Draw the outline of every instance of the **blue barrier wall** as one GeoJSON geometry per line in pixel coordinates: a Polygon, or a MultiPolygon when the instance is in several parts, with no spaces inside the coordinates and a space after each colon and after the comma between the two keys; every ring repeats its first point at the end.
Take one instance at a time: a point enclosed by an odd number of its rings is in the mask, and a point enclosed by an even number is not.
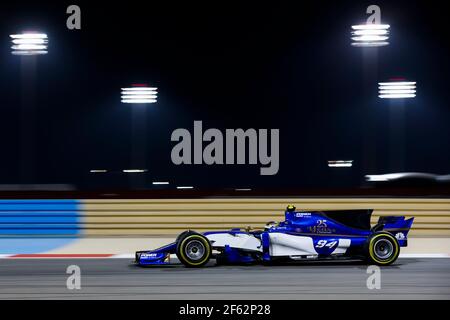
{"type": "Polygon", "coordinates": [[[80,200],[0,200],[0,236],[52,236],[56,235],[73,236],[78,235],[83,231],[80,227],[81,217],[80,204],[80,200]]]}

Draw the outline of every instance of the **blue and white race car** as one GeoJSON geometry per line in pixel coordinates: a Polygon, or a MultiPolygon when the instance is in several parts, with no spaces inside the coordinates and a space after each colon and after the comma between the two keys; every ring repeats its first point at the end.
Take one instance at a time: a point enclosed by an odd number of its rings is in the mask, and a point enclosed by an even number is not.
{"type": "Polygon", "coordinates": [[[217,264],[234,264],[271,263],[285,261],[325,260],[334,259],[357,259],[364,260],[371,264],[384,265],[392,264],[399,257],[400,247],[407,247],[407,236],[413,222],[414,218],[407,219],[403,216],[381,216],[377,224],[371,227],[370,220],[373,210],[306,211],[296,211],[295,207],[290,205],[285,212],[285,220],[279,223],[273,222],[267,223],[264,230],[255,231],[238,229],[200,233],[189,230],[182,233],[178,236],[175,242],[154,250],[136,252],[135,260],[138,265],[161,265],[170,264],[170,255],[175,254],[181,263],[188,267],[202,267],[211,259],[215,259],[217,264]]]}

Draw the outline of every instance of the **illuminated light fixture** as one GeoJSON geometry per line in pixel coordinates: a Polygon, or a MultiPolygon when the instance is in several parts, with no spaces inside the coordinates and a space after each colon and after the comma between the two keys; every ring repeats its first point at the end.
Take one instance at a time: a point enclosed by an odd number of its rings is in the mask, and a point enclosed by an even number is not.
{"type": "Polygon", "coordinates": [[[399,80],[393,80],[389,82],[379,82],[378,85],[379,93],[378,97],[384,99],[393,99],[408,98],[412,98],[416,97],[416,82],[403,81],[404,79],[399,80]]]}
{"type": "Polygon", "coordinates": [[[253,189],[249,188],[239,188],[235,189],[235,191],[250,191],[253,189]]]}
{"type": "Polygon", "coordinates": [[[158,181],[156,182],[152,182],[153,185],[169,185],[169,182],[162,181],[158,181]]]}
{"type": "Polygon", "coordinates": [[[389,38],[389,31],[390,25],[384,24],[365,24],[361,25],[353,25],[351,35],[352,33],[352,46],[363,47],[374,47],[385,46],[389,44],[388,40],[389,38]]]}
{"type": "Polygon", "coordinates": [[[40,55],[48,53],[47,48],[48,42],[48,38],[46,34],[33,32],[27,32],[20,34],[14,34],[9,36],[12,40],[12,45],[11,47],[13,55],[40,55]]]}
{"type": "Polygon", "coordinates": [[[328,161],[328,167],[335,167],[339,168],[348,167],[352,167],[353,160],[332,160],[328,161]]]}
{"type": "Polygon", "coordinates": [[[109,171],[105,169],[92,169],[91,168],[90,173],[106,173],[109,171]]]}
{"type": "Polygon", "coordinates": [[[121,170],[125,173],[143,173],[147,172],[147,169],[123,169],[125,170],[121,170]]]}
{"type": "Polygon", "coordinates": [[[405,179],[405,180],[412,179],[418,179],[426,181],[438,181],[442,179],[445,180],[447,176],[440,176],[435,174],[418,172],[402,172],[398,173],[393,173],[374,175],[365,175],[366,180],[375,182],[386,181],[393,181],[405,179]]]}
{"type": "Polygon", "coordinates": [[[390,174],[369,175],[365,175],[366,181],[377,182],[383,181],[387,181],[399,178],[403,176],[403,174],[401,173],[392,173],[390,174]]]}
{"type": "Polygon", "coordinates": [[[195,187],[191,186],[178,186],[175,188],[180,189],[192,189],[195,187]]]}
{"type": "Polygon", "coordinates": [[[157,87],[147,87],[147,85],[140,84],[136,84],[131,87],[127,88],[121,88],[121,102],[124,103],[144,104],[151,103],[157,103],[157,87]]]}

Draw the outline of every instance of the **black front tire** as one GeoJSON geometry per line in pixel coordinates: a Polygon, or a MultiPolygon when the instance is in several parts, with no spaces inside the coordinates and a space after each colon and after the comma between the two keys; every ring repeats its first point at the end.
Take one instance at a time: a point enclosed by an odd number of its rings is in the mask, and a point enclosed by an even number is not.
{"type": "Polygon", "coordinates": [[[208,239],[203,235],[193,231],[189,231],[181,234],[177,239],[177,243],[176,254],[181,263],[188,267],[192,268],[197,267],[201,267],[205,265],[210,260],[212,253],[212,248],[210,243],[208,239]]]}

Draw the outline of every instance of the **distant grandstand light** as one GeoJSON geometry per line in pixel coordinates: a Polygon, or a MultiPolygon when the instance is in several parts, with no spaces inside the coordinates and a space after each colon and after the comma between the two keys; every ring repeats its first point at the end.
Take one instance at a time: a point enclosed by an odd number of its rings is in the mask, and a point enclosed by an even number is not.
{"type": "Polygon", "coordinates": [[[122,171],[122,172],[127,173],[144,173],[148,171],[147,169],[125,169],[123,170],[122,171]]]}
{"type": "Polygon", "coordinates": [[[14,34],[10,35],[12,43],[11,49],[13,55],[40,55],[48,53],[47,49],[48,39],[47,35],[43,33],[31,32],[25,32],[20,34],[14,34]]]}
{"type": "Polygon", "coordinates": [[[340,168],[347,167],[345,168],[352,167],[353,160],[332,160],[328,161],[328,167],[333,167],[340,168]]]}
{"type": "Polygon", "coordinates": [[[364,24],[360,25],[353,25],[351,33],[352,37],[352,46],[363,47],[376,47],[385,46],[389,44],[388,40],[389,38],[389,31],[390,25],[386,24],[364,24]]]}
{"type": "Polygon", "coordinates": [[[401,172],[397,173],[393,173],[373,175],[365,175],[366,180],[369,181],[376,182],[399,181],[403,180],[404,181],[412,179],[416,181],[433,182],[445,181],[449,177],[446,175],[441,176],[434,174],[430,173],[418,172],[401,172]]]}
{"type": "Polygon", "coordinates": [[[235,191],[250,191],[253,189],[249,188],[236,188],[235,191]]]}
{"type": "Polygon", "coordinates": [[[146,85],[136,84],[131,87],[127,88],[121,88],[121,102],[124,103],[140,104],[157,103],[157,87],[149,87],[146,85]]]}
{"type": "Polygon", "coordinates": [[[105,169],[92,169],[91,168],[90,173],[106,173],[109,171],[105,169]]]}
{"type": "Polygon", "coordinates": [[[390,174],[369,175],[365,175],[366,181],[377,182],[384,181],[388,181],[402,177],[404,175],[401,173],[392,173],[390,174]]]}
{"type": "Polygon", "coordinates": [[[408,98],[412,98],[416,97],[416,82],[407,81],[401,80],[394,80],[387,82],[379,82],[378,85],[379,94],[378,97],[384,99],[395,99],[408,98]]]}
{"type": "Polygon", "coordinates": [[[192,189],[195,187],[191,186],[178,186],[175,188],[180,189],[192,189]]]}
{"type": "Polygon", "coordinates": [[[165,181],[156,181],[151,183],[154,185],[169,185],[169,182],[165,181]]]}
{"type": "Polygon", "coordinates": [[[377,182],[383,181],[387,181],[390,180],[382,175],[367,175],[366,176],[365,175],[366,181],[377,182]]]}

